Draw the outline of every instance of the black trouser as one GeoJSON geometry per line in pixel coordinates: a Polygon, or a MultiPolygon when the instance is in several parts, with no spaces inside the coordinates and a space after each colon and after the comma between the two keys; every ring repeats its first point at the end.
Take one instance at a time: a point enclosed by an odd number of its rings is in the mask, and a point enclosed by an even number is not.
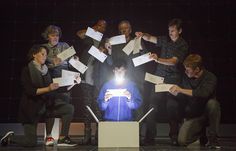
{"type": "MultiPolygon", "coordinates": [[[[98,91],[95,86],[92,86],[88,84],[83,83],[81,84],[82,96],[82,100],[84,105],[83,110],[84,115],[85,119],[84,121],[85,127],[85,141],[90,141],[91,139],[91,124],[94,120],[95,121],[88,109],[85,107],[88,106],[92,109],[94,113],[97,117],[97,118],[101,120],[102,118],[101,112],[100,112],[97,101],[96,100],[98,95],[98,91]]],[[[95,137],[97,137],[97,133],[96,133],[95,137]]],[[[95,131],[97,132],[97,130],[95,131]]]]}
{"type": "Polygon", "coordinates": [[[46,131],[47,135],[50,135],[54,124],[54,117],[59,117],[61,120],[62,125],[61,130],[60,136],[68,136],[69,132],[70,125],[73,118],[74,110],[74,106],[71,104],[65,103],[67,104],[55,104],[55,105],[52,109],[52,111],[50,111],[50,115],[49,116],[53,118],[47,118],[46,121],[46,131]]]}
{"type": "Polygon", "coordinates": [[[214,99],[210,99],[207,103],[205,107],[204,106],[205,111],[203,115],[197,117],[191,118],[186,119],[182,125],[179,132],[178,141],[180,145],[187,145],[194,142],[195,141],[202,135],[201,133],[204,128],[205,130],[206,125],[209,125],[208,132],[208,138],[211,139],[211,137],[216,137],[218,133],[221,115],[220,105],[218,101],[214,99]]]}
{"type": "Polygon", "coordinates": [[[12,136],[11,139],[12,142],[17,144],[21,146],[28,147],[33,147],[37,145],[37,123],[34,123],[30,124],[23,124],[24,130],[24,135],[22,136],[12,136]]]}
{"type": "Polygon", "coordinates": [[[171,95],[169,92],[165,92],[157,93],[153,92],[151,98],[150,108],[153,107],[154,107],[154,109],[147,118],[147,123],[146,140],[154,140],[156,136],[156,119],[158,112],[158,111],[161,106],[161,104],[166,103],[166,108],[168,116],[168,120],[170,127],[169,137],[176,136],[176,138],[178,134],[179,124],[178,126],[180,120],[182,116],[180,112],[180,103],[176,100],[175,96],[171,95]],[[164,101],[166,102],[163,102],[164,101]]]}

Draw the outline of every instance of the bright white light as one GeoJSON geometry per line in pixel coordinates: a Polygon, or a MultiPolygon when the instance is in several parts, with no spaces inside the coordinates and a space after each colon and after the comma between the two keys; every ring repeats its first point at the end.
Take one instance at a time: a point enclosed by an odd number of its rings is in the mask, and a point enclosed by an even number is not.
{"type": "Polygon", "coordinates": [[[117,84],[122,84],[124,81],[124,77],[120,76],[116,76],[116,78],[115,79],[117,84]]]}

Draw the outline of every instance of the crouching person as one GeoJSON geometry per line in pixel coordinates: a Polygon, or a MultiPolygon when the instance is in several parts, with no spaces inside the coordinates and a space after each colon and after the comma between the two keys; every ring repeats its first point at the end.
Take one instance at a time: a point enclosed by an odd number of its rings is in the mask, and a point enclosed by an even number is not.
{"type": "MultiPolygon", "coordinates": [[[[210,148],[220,148],[217,137],[220,122],[220,118],[221,114],[219,102],[215,99],[216,91],[217,79],[215,75],[205,69],[202,64],[202,59],[200,55],[195,54],[191,54],[185,59],[184,64],[186,74],[183,78],[182,83],[180,86],[175,85],[170,88],[170,92],[177,97],[178,101],[180,101],[182,105],[184,113],[183,114],[185,119],[179,131],[178,140],[179,145],[188,145],[192,143],[200,138],[205,135],[206,126],[209,126],[208,133],[208,143],[205,145],[210,148]]],[[[200,143],[204,143],[204,142],[200,140],[200,143]]]]}

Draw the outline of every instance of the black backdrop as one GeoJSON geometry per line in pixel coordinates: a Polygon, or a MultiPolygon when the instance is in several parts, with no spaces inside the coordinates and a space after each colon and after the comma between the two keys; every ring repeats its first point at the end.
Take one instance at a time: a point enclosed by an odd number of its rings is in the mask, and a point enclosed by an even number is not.
{"type": "MultiPolygon", "coordinates": [[[[78,29],[85,28],[94,24],[98,19],[103,18],[109,22],[107,36],[113,35],[117,35],[117,25],[120,21],[125,19],[130,21],[133,27],[133,32],[140,31],[151,33],[155,35],[159,35],[168,34],[167,26],[168,20],[178,17],[182,19],[184,24],[183,29],[183,36],[190,45],[190,51],[198,53],[202,55],[204,59],[206,67],[217,75],[218,79],[217,95],[222,107],[222,123],[236,123],[236,95],[235,91],[236,77],[234,55],[236,40],[236,2],[233,0],[142,0],[81,0],[22,0],[7,1],[5,0],[0,2],[1,23],[1,73],[0,118],[0,122],[17,122],[17,111],[21,93],[20,78],[20,73],[22,68],[26,63],[26,55],[30,47],[34,44],[44,42],[41,35],[46,26],[53,24],[60,26],[63,33],[61,41],[65,41],[71,45],[75,44],[76,40],[75,34],[78,29]]],[[[80,120],[80,112],[81,106],[78,102],[79,98],[78,92],[75,87],[76,94],[73,100],[77,109],[74,120],[80,120]]]]}

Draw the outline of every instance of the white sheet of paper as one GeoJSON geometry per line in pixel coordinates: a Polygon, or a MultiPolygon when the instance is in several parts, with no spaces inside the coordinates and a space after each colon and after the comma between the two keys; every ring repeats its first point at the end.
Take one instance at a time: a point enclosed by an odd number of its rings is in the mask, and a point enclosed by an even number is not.
{"type": "Polygon", "coordinates": [[[169,92],[170,88],[174,85],[172,84],[158,84],[156,85],[155,86],[155,92],[169,92]]]}
{"type": "Polygon", "coordinates": [[[93,46],[92,45],[88,52],[90,54],[100,61],[100,62],[104,62],[107,57],[107,55],[100,51],[98,51],[100,50],[95,47],[93,46]]]}
{"type": "Polygon", "coordinates": [[[149,62],[153,60],[154,59],[149,58],[150,54],[151,53],[147,53],[145,54],[144,54],[135,58],[132,59],[133,62],[135,67],[143,64],[149,62]]]}
{"type": "Polygon", "coordinates": [[[63,51],[59,54],[56,56],[59,58],[63,61],[67,59],[75,54],[76,54],[76,52],[74,48],[73,47],[72,45],[71,47],[70,47],[67,49],[63,51]]]}
{"type": "Polygon", "coordinates": [[[111,94],[112,94],[113,97],[125,96],[124,93],[126,90],[127,89],[107,89],[107,91],[111,94]]]}
{"type": "Polygon", "coordinates": [[[134,43],[133,54],[136,54],[140,52],[141,49],[142,51],[141,41],[141,37],[137,38],[135,38],[134,43]]]}
{"type": "Polygon", "coordinates": [[[145,75],[145,81],[146,81],[156,84],[160,84],[164,82],[164,78],[159,76],[154,75],[146,72],[145,75]]]}
{"type": "Polygon", "coordinates": [[[70,77],[65,77],[61,78],[63,77],[57,78],[53,78],[53,83],[58,83],[59,85],[59,87],[67,86],[75,84],[74,83],[74,79],[76,79],[72,76],[68,76],[70,77]]]}
{"type": "Polygon", "coordinates": [[[115,36],[110,38],[109,41],[110,44],[113,45],[119,44],[126,43],[125,35],[118,35],[120,36],[115,36]]]}
{"type": "Polygon", "coordinates": [[[135,41],[134,40],[130,40],[128,44],[122,49],[127,55],[131,55],[130,54],[133,50],[134,49],[134,45],[135,41]]]}
{"type": "Polygon", "coordinates": [[[80,73],[79,72],[75,72],[62,69],[62,77],[75,76],[73,77],[80,76],[80,73]]]}
{"type": "Polygon", "coordinates": [[[88,27],[86,33],[84,34],[98,41],[102,41],[101,40],[103,36],[103,34],[97,31],[96,31],[92,28],[88,27]]]}
{"type": "Polygon", "coordinates": [[[69,61],[70,64],[81,73],[83,74],[87,69],[88,67],[81,62],[77,60],[76,60],[73,58],[72,57],[69,61]]]}

